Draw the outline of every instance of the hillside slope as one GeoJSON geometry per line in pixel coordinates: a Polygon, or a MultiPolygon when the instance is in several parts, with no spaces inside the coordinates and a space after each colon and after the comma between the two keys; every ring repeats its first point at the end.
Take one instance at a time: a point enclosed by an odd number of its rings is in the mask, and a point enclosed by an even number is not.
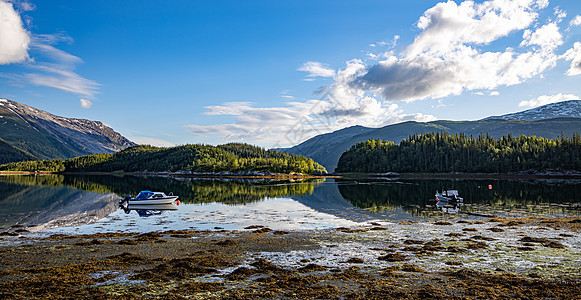
{"type": "Polygon", "coordinates": [[[13,147],[28,153],[38,159],[62,159],[98,153],[113,153],[122,150],[135,144],[101,122],[82,119],[74,119],[57,116],[18,102],[0,98],[0,138],[13,147]]]}
{"type": "Polygon", "coordinates": [[[1,139],[0,140],[0,164],[5,164],[5,163],[22,161],[35,159],[35,157],[23,151],[12,146],[1,139]]]}

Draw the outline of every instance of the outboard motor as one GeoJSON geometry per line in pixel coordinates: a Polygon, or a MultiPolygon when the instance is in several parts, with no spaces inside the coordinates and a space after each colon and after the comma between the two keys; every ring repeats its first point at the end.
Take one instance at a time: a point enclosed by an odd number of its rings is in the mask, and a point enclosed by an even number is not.
{"type": "Polygon", "coordinates": [[[126,204],[128,204],[129,200],[131,199],[131,195],[126,195],[124,199],[119,201],[120,206],[121,205],[126,204]]]}

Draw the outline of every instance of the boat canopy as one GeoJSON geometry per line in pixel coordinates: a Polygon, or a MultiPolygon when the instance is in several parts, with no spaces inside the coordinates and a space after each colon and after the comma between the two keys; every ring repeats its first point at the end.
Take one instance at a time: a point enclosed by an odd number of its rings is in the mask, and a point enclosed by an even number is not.
{"type": "Polygon", "coordinates": [[[140,200],[141,199],[149,199],[154,193],[150,191],[141,191],[134,199],[140,200]]]}
{"type": "Polygon", "coordinates": [[[443,195],[448,196],[459,196],[458,190],[445,190],[443,193],[443,195]]]}

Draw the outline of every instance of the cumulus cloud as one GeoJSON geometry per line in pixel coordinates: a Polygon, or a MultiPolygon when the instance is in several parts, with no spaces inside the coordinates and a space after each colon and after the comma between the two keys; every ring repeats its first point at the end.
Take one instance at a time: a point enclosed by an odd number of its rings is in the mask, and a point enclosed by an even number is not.
{"type": "Polygon", "coordinates": [[[28,31],[24,28],[22,20],[18,12],[14,8],[13,4],[11,3],[0,0],[0,38],[0,65],[23,62],[29,59],[29,56],[28,52],[31,39],[28,31]]]}
{"type": "Polygon", "coordinates": [[[563,56],[564,59],[572,61],[571,62],[570,67],[566,74],[569,76],[581,75],[581,42],[575,42],[573,48],[567,50],[563,56]]]}
{"type": "Polygon", "coordinates": [[[525,30],[523,36],[523,40],[520,46],[530,46],[535,45],[539,46],[543,49],[549,50],[553,50],[557,47],[563,44],[562,36],[556,23],[550,23],[541,27],[534,32],[530,30],[525,30]]]}
{"type": "Polygon", "coordinates": [[[538,16],[538,10],[544,8],[549,4],[544,1],[534,1],[530,0],[514,1],[494,0],[478,4],[471,1],[465,1],[458,5],[453,1],[443,2],[426,11],[417,24],[422,31],[400,56],[388,52],[387,58],[372,66],[365,66],[365,70],[350,82],[351,87],[376,94],[386,100],[398,100],[411,101],[428,98],[437,98],[461,94],[464,90],[486,89],[491,90],[501,86],[515,85],[535,76],[556,64],[558,57],[554,52],[555,48],[563,43],[559,28],[556,23],[550,23],[535,29],[527,29],[533,25],[538,16]],[[521,45],[525,51],[519,52],[511,48],[499,52],[485,51],[478,46],[484,46],[515,31],[526,29],[521,45]]]}
{"type": "Polygon", "coordinates": [[[88,109],[88,108],[92,107],[93,104],[92,101],[85,99],[80,99],[80,104],[82,108],[84,108],[88,109]]]}
{"type": "Polygon", "coordinates": [[[570,25],[573,26],[577,26],[581,25],[581,15],[578,15],[570,21],[570,25]]]}
{"type": "Polygon", "coordinates": [[[538,15],[536,9],[544,8],[549,4],[544,1],[521,0],[517,1],[496,0],[488,1],[478,4],[472,1],[464,1],[459,5],[450,0],[438,4],[432,8],[428,9],[418,21],[417,26],[422,32],[416,37],[414,42],[406,50],[408,56],[418,55],[425,52],[446,53],[462,45],[470,43],[479,44],[487,44],[516,30],[524,29],[531,25],[538,15]]]}
{"type": "Polygon", "coordinates": [[[525,101],[521,101],[519,104],[520,107],[536,107],[548,104],[553,103],[570,100],[574,100],[581,99],[581,98],[573,94],[567,94],[557,93],[559,94],[549,95],[543,95],[536,98],[525,101]]]}
{"type": "Polygon", "coordinates": [[[310,73],[306,76],[312,79],[315,77],[332,77],[335,75],[335,71],[327,66],[326,66],[319,62],[315,62],[309,61],[311,62],[307,62],[297,70],[306,72],[310,73]]]}

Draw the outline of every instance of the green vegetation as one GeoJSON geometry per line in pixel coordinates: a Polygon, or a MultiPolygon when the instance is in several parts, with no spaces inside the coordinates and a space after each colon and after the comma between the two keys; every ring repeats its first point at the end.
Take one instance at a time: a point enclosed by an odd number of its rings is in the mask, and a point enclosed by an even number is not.
{"type": "Polygon", "coordinates": [[[559,139],[550,139],[527,136],[514,137],[510,135],[495,139],[487,135],[481,135],[476,138],[462,134],[434,133],[427,133],[412,136],[401,141],[399,145],[389,141],[373,139],[354,145],[341,156],[336,171],[341,172],[365,172],[369,173],[390,172],[410,172],[433,173],[453,172],[486,173],[496,172],[501,173],[507,172],[555,170],[581,170],[581,138],[578,133],[574,133],[570,139],[562,135],[559,139]]]}
{"type": "Polygon", "coordinates": [[[200,145],[188,145],[169,148],[161,148],[141,145],[131,147],[114,154],[97,154],[64,160],[29,161],[0,165],[0,171],[27,171],[32,172],[36,171],[59,172],[114,172],[118,171],[131,172],[164,172],[169,171],[174,172],[178,171],[201,172],[230,172],[234,173],[251,172],[295,173],[312,174],[326,173],[325,169],[311,159],[302,156],[269,150],[245,144],[232,143],[218,146],[200,145]]]}
{"type": "Polygon", "coordinates": [[[0,164],[12,162],[31,160],[35,159],[35,157],[23,151],[12,146],[4,141],[5,140],[0,139],[0,164]]]}

